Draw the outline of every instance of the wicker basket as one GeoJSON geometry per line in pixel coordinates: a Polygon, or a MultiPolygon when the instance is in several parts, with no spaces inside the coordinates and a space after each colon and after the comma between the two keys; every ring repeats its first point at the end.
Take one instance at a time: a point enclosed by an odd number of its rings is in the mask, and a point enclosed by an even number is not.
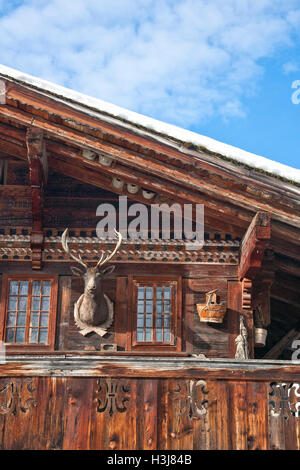
{"type": "Polygon", "coordinates": [[[226,312],[226,305],[223,303],[217,303],[217,297],[216,295],[217,289],[206,293],[206,304],[197,304],[197,311],[201,322],[222,323],[226,312]]]}

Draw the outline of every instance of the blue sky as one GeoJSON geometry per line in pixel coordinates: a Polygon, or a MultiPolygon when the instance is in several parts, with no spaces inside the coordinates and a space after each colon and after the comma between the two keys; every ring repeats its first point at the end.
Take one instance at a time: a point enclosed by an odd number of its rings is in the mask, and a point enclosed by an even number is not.
{"type": "Polygon", "coordinates": [[[292,103],[292,83],[300,78],[300,0],[57,0],[22,0],[16,1],[0,0],[0,62],[6,65],[132,110],[185,128],[300,169],[300,104],[292,103]]]}

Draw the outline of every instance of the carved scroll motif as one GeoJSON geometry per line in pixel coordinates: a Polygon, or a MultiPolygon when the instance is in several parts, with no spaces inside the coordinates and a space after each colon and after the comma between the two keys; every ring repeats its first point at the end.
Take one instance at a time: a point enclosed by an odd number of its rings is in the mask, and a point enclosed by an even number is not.
{"type": "Polygon", "coordinates": [[[130,400],[130,386],[128,382],[123,379],[118,379],[102,378],[97,381],[97,388],[96,392],[97,406],[97,412],[101,413],[106,411],[111,416],[118,412],[121,413],[125,412],[127,409],[127,405],[130,400]]]}
{"type": "Polygon", "coordinates": [[[193,380],[195,379],[183,382],[179,382],[171,395],[171,397],[174,402],[176,409],[176,413],[181,416],[186,415],[188,416],[190,420],[194,419],[198,419],[207,413],[207,409],[208,403],[207,396],[209,392],[205,388],[207,384],[204,380],[193,380]]]}
{"type": "Polygon", "coordinates": [[[0,381],[0,414],[5,415],[7,414],[16,416],[20,413],[26,413],[30,411],[37,403],[33,396],[35,389],[32,380],[21,380],[23,381],[10,380],[3,384],[0,381]]]}
{"type": "Polygon", "coordinates": [[[281,383],[273,382],[270,385],[272,391],[268,395],[272,398],[269,402],[270,408],[270,412],[271,416],[275,417],[282,416],[287,420],[291,417],[300,417],[300,387],[299,383],[292,382],[288,384],[286,383],[281,383]]]}

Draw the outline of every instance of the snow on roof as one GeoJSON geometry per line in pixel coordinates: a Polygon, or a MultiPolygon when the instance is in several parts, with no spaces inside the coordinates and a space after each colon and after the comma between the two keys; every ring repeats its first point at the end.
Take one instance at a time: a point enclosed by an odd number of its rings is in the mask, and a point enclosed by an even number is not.
{"type": "Polygon", "coordinates": [[[118,119],[124,120],[131,124],[141,126],[150,132],[156,133],[184,143],[188,143],[198,147],[207,149],[209,151],[253,168],[262,170],[272,175],[281,177],[300,184],[300,170],[288,166],[266,158],[220,142],[208,137],[157,120],[117,106],[47,81],[16,70],[0,64],[0,76],[16,81],[54,95],[63,100],[72,102],[100,113],[104,113],[118,119]]]}

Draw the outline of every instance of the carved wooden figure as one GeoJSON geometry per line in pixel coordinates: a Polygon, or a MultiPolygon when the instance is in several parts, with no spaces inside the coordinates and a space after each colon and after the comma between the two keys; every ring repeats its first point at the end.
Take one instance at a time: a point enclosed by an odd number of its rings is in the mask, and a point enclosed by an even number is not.
{"type": "Polygon", "coordinates": [[[85,336],[93,331],[103,337],[111,325],[113,320],[114,311],[112,302],[107,295],[103,293],[102,281],[103,277],[113,272],[115,266],[110,266],[104,269],[99,269],[111,260],[119,248],[122,242],[122,235],[115,230],[118,240],[116,245],[111,254],[106,256],[103,250],[99,260],[95,267],[89,267],[82,259],[80,255],[75,256],[70,250],[67,237],[68,233],[67,228],[62,235],[62,245],[64,250],[76,261],[84,267],[84,270],[76,267],[71,267],[72,273],[76,276],[82,276],[84,280],[85,286],[84,292],[77,301],[74,306],[74,317],[76,325],[80,328],[80,333],[85,336]]]}

